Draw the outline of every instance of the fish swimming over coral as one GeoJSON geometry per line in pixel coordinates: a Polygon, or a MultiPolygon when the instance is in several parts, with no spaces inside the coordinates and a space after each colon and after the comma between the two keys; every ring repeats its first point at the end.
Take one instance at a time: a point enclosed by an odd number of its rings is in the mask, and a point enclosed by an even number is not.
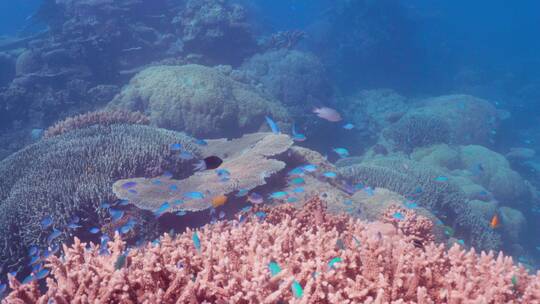
{"type": "Polygon", "coordinates": [[[313,109],[313,113],[317,114],[317,116],[328,121],[333,122],[338,122],[342,120],[342,118],[339,112],[338,112],[334,109],[327,107],[321,107],[319,108],[315,108],[313,109]]]}
{"type": "Polygon", "coordinates": [[[194,170],[196,171],[200,171],[217,169],[223,162],[223,161],[220,157],[216,156],[209,156],[200,161],[196,164],[194,166],[194,170]]]}

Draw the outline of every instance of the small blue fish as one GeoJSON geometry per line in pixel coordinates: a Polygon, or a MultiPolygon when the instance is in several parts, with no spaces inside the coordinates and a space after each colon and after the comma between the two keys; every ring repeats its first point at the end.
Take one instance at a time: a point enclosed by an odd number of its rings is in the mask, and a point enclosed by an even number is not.
{"type": "Polygon", "coordinates": [[[245,212],[243,213],[248,212],[253,208],[250,206],[246,206],[245,208],[244,206],[241,210],[241,212],[245,212]]]}
{"type": "Polygon", "coordinates": [[[298,198],[294,197],[289,197],[288,199],[287,197],[287,202],[290,203],[294,203],[298,202],[298,198]]]}
{"type": "Polygon", "coordinates": [[[345,158],[349,156],[349,151],[347,149],[343,148],[334,148],[333,151],[337,153],[340,158],[345,158]]]}
{"type": "Polygon", "coordinates": [[[270,195],[270,198],[275,199],[279,199],[283,198],[287,196],[287,193],[283,191],[277,191],[279,192],[275,192],[270,195]]]}
{"type": "Polygon", "coordinates": [[[105,209],[107,209],[111,207],[111,205],[107,202],[105,201],[100,204],[100,208],[105,209]]]}
{"type": "Polygon", "coordinates": [[[280,134],[280,130],[278,126],[270,117],[266,116],[265,117],[266,121],[270,128],[272,132],[272,133],[276,134],[280,134]]]}
{"type": "Polygon", "coordinates": [[[242,197],[248,194],[249,190],[245,189],[241,189],[234,195],[237,197],[242,197]]]}
{"type": "Polygon", "coordinates": [[[178,190],[178,186],[173,184],[174,185],[170,185],[169,188],[169,190],[173,191],[177,191],[178,190]]]}
{"type": "Polygon", "coordinates": [[[294,189],[291,191],[294,193],[304,193],[305,191],[303,187],[298,187],[294,189]]]}
{"type": "Polygon", "coordinates": [[[312,164],[307,164],[309,165],[306,165],[302,167],[304,171],[311,172],[315,172],[317,170],[317,166],[312,164]]]}
{"type": "Polygon", "coordinates": [[[405,217],[401,212],[396,212],[393,214],[393,218],[398,220],[402,220],[406,218],[405,217]]]}
{"type": "Polygon", "coordinates": [[[125,234],[129,233],[129,232],[132,228],[132,227],[128,225],[125,225],[120,227],[119,231],[121,234],[125,234]]]}
{"type": "Polygon", "coordinates": [[[275,261],[271,261],[268,265],[268,267],[270,271],[272,277],[278,274],[281,272],[281,268],[280,267],[275,261]]]}
{"type": "Polygon", "coordinates": [[[409,209],[413,209],[418,208],[418,204],[416,202],[409,200],[408,199],[405,203],[405,207],[409,209]]]}
{"type": "Polygon", "coordinates": [[[202,251],[201,250],[201,244],[200,239],[197,232],[195,231],[193,234],[192,239],[195,247],[198,252],[202,251]]]}
{"type": "Polygon", "coordinates": [[[289,171],[288,175],[304,175],[304,172],[303,167],[299,167],[295,168],[290,171],[289,171]]]}
{"type": "Polygon", "coordinates": [[[334,269],[334,267],[336,263],[342,262],[342,258],[340,257],[335,257],[331,259],[328,264],[329,268],[334,269]]]}
{"type": "Polygon", "coordinates": [[[206,141],[203,139],[198,139],[197,141],[196,139],[196,144],[200,145],[201,146],[206,146],[208,145],[207,141],[206,141]]]}
{"type": "Polygon", "coordinates": [[[129,189],[134,187],[138,184],[136,182],[130,181],[131,182],[126,182],[122,184],[122,188],[125,189],[129,189]]]}
{"type": "Polygon", "coordinates": [[[35,274],[36,279],[41,280],[39,279],[43,279],[49,275],[50,271],[51,270],[45,269],[43,269],[41,270],[35,274]]]}
{"type": "Polygon", "coordinates": [[[346,130],[352,130],[354,127],[354,125],[350,123],[345,123],[347,124],[343,125],[343,128],[346,130]]]}
{"type": "Polygon", "coordinates": [[[37,255],[39,253],[39,249],[38,247],[34,245],[35,246],[31,246],[28,252],[28,255],[31,256],[37,255]]]}
{"type": "Polygon", "coordinates": [[[53,220],[51,216],[47,216],[43,218],[40,223],[42,229],[46,229],[50,227],[53,223],[53,220]]]}
{"type": "Polygon", "coordinates": [[[226,215],[224,211],[220,211],[218,215],[219,220],[220,219],[223,219],[225,216],[226,215]]]}
{"type": "Polygon", "coordinates": [[[153,180],[152,183],[154,185],[159,186],[163,184],[164,183],[160,180],[153,180]]]}
{"type": "Polygon", "coordinates": [[[349,199],[350,200],[345,200],[343,203],[344,205],[349,206],[353,204],[353,201],[349,199]]]}
{"type": "Polygon", "coordinates": [[[170,204],[168,202],[164,202],[158,209],[154,211],[154,215],[155,217],[159,217],[164,213],[170,208],[170,204]]]}
{"type": "Polygon", "coordinates": [[[439,176],[434,179],[437,182],[447,182],[449,180],[448,177],[444,176],[439,176]]]}
{"type": "Polygon", "coordinates": [[[370,187],[366,187],[363,189],[368,195],[369,196],[373,196],[374,194],[374,190],[370,187]]]}
{"type": "Polygon", "coordinates": [[[180,199],[177,199],[173,201],[173,205],[177,206],[185,203],[184,202],[184,201],[180,199]]]}
{"type": "Polygon", "coordinates": [[[124,216],[124,212],[123,210],[109,209],[109,212],[113,221],[113,222],[117,222],[119,220],[124,216]]]}
{"type": "Polygon", "coordinates": [[[337,177],[337,174],[334,172],[326,172],[322,174],[324,175],[323,176],[328,178],[332,178],[332,179],[337,177]]]}
{"type": "Polygon", "coordinates": [[[74,230],[80,228],[81,226],[77,224],[73,223],[69,223],[66,227],[69,229],[74,230]]]}
{"type": "Polygon", "coordinates": [[[292,294],[293,292],[294,297],[298,299],[302,298],[303,294],[303,289],[299,282],[296,280],[294,280],[291,286],[292,294]]]}
{"type": "Polygon", "coordinates": [[[259,211],[255,213],[256,214],[254,215],[260,219],[264,219],[266,216],[266,212],[260,211],[259,211]]]}
{"type": "Polygon", "coordinates": [[[182,147],[181,144],[177,143],[173,143],[175,144],[171,144],[169,148],[170,148],[171,151],[180,151],[182,147]]]}
{"type": "Polygon", "coordinates": [[[183,216],[187,214],[188,213],[184,210],[181,210],[177,212],[176,215],[179,216],[183,216]]]}
{"type": "Polygon", "coordinates": [[[173,173],[169,171],[165,171],[163,174],[163,176],[167,178],[171,178],[173,177],[173,173]]]}
{"type": "Polygon", "coordinates": [[[292,129],[292,139],[295,141],[303,142],[304,141],[307,139],[305,135],[303,134],[297,133],[295,126],[295,125],[293,122],[292,129]]]}
{"type": "Polygon", "coordinates": [[[93,227],[89,229],[89,232],[93,234],[96,234],[100,232],[100,229],[96,227],[93,227]]]}
{"type": "Polygon", "coordinates": [[[27,276],[22,282],[23,285],[26,284],[30,283],[36,279],[34,275],[31,274],[27,276]]]}
{"type": "Polygon", "coordinates": [[[202,199],[204,198],[204,194],[200,192],[186,192],[188,193],[184,193],[184,197],[191,199],[202,199]]]}
{"type": "Polygon", "coordinates": [[[55,228],[54,228],[52,233],[48,236],[47,241],[48,244],[50,244],[63,233],[55,228]]]}
{"type": "Polygon", "coordinates": [[[40,261],[41,260],[40,256],[35,255],[37,256],[32,256],[29,262],[29,265],[32,265],[40,261]]]}
{"type": "Polygon", "coordinates": [[[459,239],[458,238],[457,243],[463,246],[465,245],[465,243],[463,239],[459,239]]]}
{"type": "Polygon", "coordinates": [[[290,182],[291,184],[296,185],[304,184],[305,182],[305,180],[304,179],[300,177],[295,177],[297,178],[293,178],[290,182]]]}
{"type": "Polygon", "coordinates": [[[5,292],[7,289],[7,284],[3,283],[1,283],[0,286],[0,298],[2,298],[2,296],[5,292]]]}
{"type": "Polygon", "coordinates": [[[194,159],[194,155],[191,153],[187,151],[183,151],[179,154],[179,158],[185,160],[189,160],[194,159]]]}

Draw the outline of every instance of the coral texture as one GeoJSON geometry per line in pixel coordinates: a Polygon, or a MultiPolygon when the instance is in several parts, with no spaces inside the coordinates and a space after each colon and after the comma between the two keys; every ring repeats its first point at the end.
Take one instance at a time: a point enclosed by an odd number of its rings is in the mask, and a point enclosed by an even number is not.
{"type": "Polygon", "coordinates": [[[156,66],[148,68],[137,74],[116,98],[109,104],[109,108],[125,109],[133,111],[140,111],[149,115],[152,124],[170,129],[188,132],[197,136],[220,137],[233,137],[249,131],[255,131],[261,126],[265,115],[270,115],[277,121],[287,120],[286,110],[276,103],[266,99],[246,85],[233,80],[218,69],[196,65],[186,65],[184,66],[156,66]]]}
{"type": "MultiPolygon", "coordinates": [[[[0,225],[5,230],[0,236],[0,264],[5,265],[4,271],[11,271],[24,260],[16,261],[16,257],[25,257],[29,246],[36,245],[43,249],[65,240],[71,231],[66,226],[74,215],[86,218],[82,229],[87,229],[95,225],[100,227],[110,219],[109,213],[99,207],[101,202],[115,199],[111,189],[113,182],[119,179],[137,176],[155,176],[166,170],[177,172],[179,176],[191,174],[193,161],[185,161],[173,156],[169,149],[170,144],[179,143],[196,155],[200,152],[191,138],[181,133],[139,125],[120,125],[102,126],[97,125],[80,129],[37,142],[12,155],[0,162],[0,225]],[[39,221],[48,216],[52,218],[54,227],[62,232],[62,235],[51,242],[46,241],[52,228],[42,229],[39,221]]],[[[149,237],[153,235],[151,223],[146,226],[149,237]]]]}
{"type": "MultiPolygon", "coordinates": [[[[314,105],[327,104],[332,92],[329,82],[326,77],[326,72],[324,67],[317,57],[311,54],[294,50],[285,50],[283,49],[255,55],[244,63],[239,69],[240,74],[248,81],[255,86],[259,86],[263,91],[279,101],[292,110],[299,108],[304,110],[314,105]]],[[[302,110],[299,114],[303,114],[302,110]]]]}
{"type": "Polygon", "coordinates": [[[208,170],[196,173],[182,180],[177,180],[164,177],[150,178],[133,178],[116,181],[113,186],[113,191],[117,197],[128,200],[133,204],[142,209],[155,211],[165,202],[183,202],[172,205],[170,211],[182,210],[191,211],[197,211],[206,209],[212,206],[211,201],[215,196],[228,194],[242,189],[248,191],[258,186],[266,184],[266,178],[285,168],[286,164],[282,161],[270,158],[283,153],[289,149],[293,143],[289,136],[283,134],[261,133],[247,134],[241,138],[229,141],[225,140],[209,140],[205,153],[219,152],[216,154],[225,158],[219,169],[227,172],[227,177],[219,176],[215,170],[208,170]],[[201,199],[190,199],[185,197],[185,192],[199,192],[205,196],[201,199]],[[137,183],[134,187],[127,189],[122,186],[127,183],[137,183]]]}
{"type": "Polygon", "coordinates": [[[467,203],[468,199],[460,188],[450,180],[446,182],[437,182],[436,178],[444,175],[444,171],[422,163],[399,157],[379,157],[356,165],[340,168],[340,174],[354,184],[360,182],[373,187],[382,187],[398,193],[406,197],[412,198],[418,202],[420,206],[426,208],[435,214],[444,214],[448,220],[457,224],[458,232],[465,234],[473,246],[480,249],[497,249],[501,245],[500,236],[490,228],[488,220],[476,213],[467,203]]]}
{"type": "Polygon", "coordinates": [[[493,105],[485,100],[468,95],[449,95],[428,99],[421,102],[418,106],[411,109],[395,123],[387,127],[383,132],[384,137],[393,141],[393,149],[409,153],[415,148],[438,143],[457,144],[488,144],[492,138],[492,131],[496,129],[501,119],[499,113],[493,105]]]}
{"type": "Polygon", "coordinates": [[[514,265],[512,259],[506,256],[465,251],[457,245],[448,250],[433,243],[417,246],[416,242],[391,224],[375,223],[368,224],[345,217],[332,217],[325,213],[318,200],[312,200],[306,209],[296,210],[286,206],[269,212],[267,221],[251,216],[242,223],[234,221],[206,225],[198,231],[188,230],[175,238],[164,236],[158,244],[127,251],[119,238],[108,244],[111,255],[100,255],[98,246],[93,245],[89,249],[77,239],[71,248],[65,247],[65,258],[50,257],[48,264],[53,277],[47,279],[47,289],[42,295],[36,281],[23,285],[11,277],[10,284],[13,290],[5,300],[5,304],[30,302],[44,304],[51,300],[58,303],[328,303],[537,303],[540,299],[538,275],[529,275],[524,268],[514,265]]]}
{"type": "Polygon", "coordinates": [[[115,124],[137,124],[148,125],[150,121],[145,115],[139,112],[133,112],[119,110],[115,111],[104,111],[90,112],[65,119],[66,120],[61,121],[50,127],[45,131],[44,136],[46,138],[52,137],[75,129],[79,129],[98,124],[104,126],[115,124]]]}

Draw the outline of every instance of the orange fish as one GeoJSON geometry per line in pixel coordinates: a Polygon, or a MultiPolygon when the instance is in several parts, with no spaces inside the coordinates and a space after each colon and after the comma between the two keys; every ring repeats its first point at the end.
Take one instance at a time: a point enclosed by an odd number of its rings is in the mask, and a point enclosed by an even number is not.
{"type": "Polygon", "coordinates": [[[499,218],[497,214],[495,214],[492,218],[490,223],[490,227],[494,229],[499,227],[500,223],[499,218]]]}
{"type": "Polygon", "coordinates": [[[217,195],[219,196],[215,196],[212,200],[212,204],[214,208],[216,208],[223,205],[227,202],[227,196],[223,195],[217,195]]]}

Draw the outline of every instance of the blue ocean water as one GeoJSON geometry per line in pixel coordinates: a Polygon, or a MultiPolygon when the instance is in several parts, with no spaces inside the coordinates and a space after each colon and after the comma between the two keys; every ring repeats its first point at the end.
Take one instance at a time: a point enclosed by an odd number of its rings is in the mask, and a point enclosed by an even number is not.
{"type": "MultiPolygon", "coordinates": [[[[263,222],[268,214],[260,208],[288,203],[299,206],[315,193],[330,205],[329,210],[369,221],[383,218],[365,202],[388,202],[387,191],[398,197],[403,210],[392,213],[394,220],[402,221],[409,210],[421,209],[433,221],[437,242],[484,250],[502,251],[530,270],[540,269],[540,157],[536,154],[540,147],[540,26],[540,2],[534,1],[351,0],[347,1],[313,0],[140,0],[27,0],[0,2],[0,226],[9,232],[0,237],[0,299],[7,273],[15,272],[20,280],[49,276],[41,261],[61,251],[60,244],[73,244],[73,237],[104,245],[119,232],[131,248],[151,242],[157,246],[163,232],[180,233],[219,221],[236,220],[237,226],[248,220],[250,212],[263,222]],[[293,150],[293,144],[310,150],[293,150]],[[283,133],[288,139],[275,140],[283,133]]],[[[204,249],[204,236],[193,234],[197,253],[204,249]]],[[[302,298],[301,282],[296,281],[292,293],[302,298]]],[[[280,271],[277,261],[269,262],[280,271]]]]}

